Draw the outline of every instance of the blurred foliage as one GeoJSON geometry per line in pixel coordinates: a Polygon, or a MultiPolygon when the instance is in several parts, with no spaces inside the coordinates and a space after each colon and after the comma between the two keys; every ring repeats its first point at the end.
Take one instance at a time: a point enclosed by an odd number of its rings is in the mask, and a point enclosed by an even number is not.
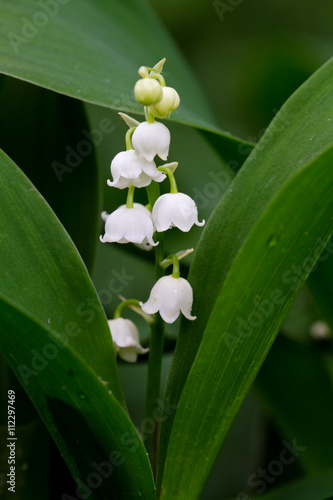
{"type": "MultiPolygon", "coordinates": [[[[262,128],[266,127],[275,114],[273,109],[278,109],[294,90],[314,71],[332,55],[332,25],[333,9],[331,0],[324,0],[318,5],[309,0],[289,2],[285,0],[243,0],[223,14],[223,22],[219,16],[213,1],[193,0],[162,2],[150,0],[188,60],[219,122],[224,128],[244,137],[257,137],[262,128]]],[[[228,1],[220,3],[228,5],[228,1]]]]}

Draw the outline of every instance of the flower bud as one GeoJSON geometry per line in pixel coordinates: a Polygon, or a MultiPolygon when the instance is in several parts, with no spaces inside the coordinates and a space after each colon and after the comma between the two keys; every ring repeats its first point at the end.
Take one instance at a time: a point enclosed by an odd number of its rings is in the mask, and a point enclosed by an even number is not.
{"type": "Polygon", "coordinates": [[[156,79],[148,78],[144,78],[137,81],[135,85],[134,90],[135,99],[141,104],[147,106],[153,105],[158,103],[163,98],[162,88],[160,84],[156,79]]]}
{"type": "Polygon", "coordinates": [[[156,104],[150,106],[152,113],[159,118],[163,118],[168,117],[171,113],[177,109],[180,103],[180,98],[176,90],[170,87],[161,87],[163,94],[162,99],[156,104]]]}

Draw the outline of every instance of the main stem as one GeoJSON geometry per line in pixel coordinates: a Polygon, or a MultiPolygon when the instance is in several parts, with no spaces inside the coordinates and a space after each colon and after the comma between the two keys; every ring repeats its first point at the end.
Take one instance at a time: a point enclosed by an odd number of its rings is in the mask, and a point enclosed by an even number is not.
{"type": "MultiPolygon", "coordinates": [[[[149,456],[154,477],[156,477],[156,473],[158,450],[159,424],[158,417],[160,412],[158,403],[160,395],[161,375],[163,353],[164,335],[164,324],[159,314],[157,314],[155,322],[151,326],[151,331],[148,368],[147,385],[147,393],[145,413],[146,422],[153,422],[151,430],[147,424],[147,430],[144,439],[145,445],[149,456]]],[[[159,264],[163,259],[163,238],[160,234],[159,244],[155,249],[155,279],[156,281],[163,276],[163,271],[159,264]]]]}

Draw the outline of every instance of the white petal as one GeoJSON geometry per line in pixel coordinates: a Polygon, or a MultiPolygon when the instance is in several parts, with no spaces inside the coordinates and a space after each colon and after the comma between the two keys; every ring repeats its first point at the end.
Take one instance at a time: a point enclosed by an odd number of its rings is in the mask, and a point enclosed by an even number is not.
{"type": "Polygon", "coordinates": [[[134,186],[139,188],[148,186],[151,182],[152,178],[149,176],[144,172],[143,171],[137,179],[132,179],[131,182],[134,186]]]}
{"type": "Polygon", "coordinates": [[[104,212],[101,212],[101,217],[104,222],[106,222],[107,219],[109,215],[106,211],[102,211],[104,212]]]}
{"type": "Polygon", "coordinates": [[[191,320],[195,320],[197,316],[193,316],[192,317],[191,312],[193,301],[193,291],[191,286],[188,281],[182,278],[179,278],[179,290],[181,298],[180,303],[180,308],[182,313],[187,319],[191,320]]]}
{"type": "MultiPolygon", "coordinates": [[[[188,303],[187,297],[182,296],[185,292],[188,296],[188,289],[186,285],[192,290],[188,282],[182,278],[174,278],[171,276],[166,276],[163,285],[167,287],[167,297],[165,297],[161,306],[160,311],[161,316],[166,322],[171,323],[175,321],[179,315],[182,306],[185,301],[186,305],[188,303]]],[[[193,302],[193,295],[192,300],[193,302]]]]}
{"type": "Polygon", "coordinates": [[[148,186],[151,182],[152,178],[147,175],[143,172],[140,172],[142,173],[137,177],[132,179],[127,179],[122,177],[121,176],[117,182],[112,182],[109,180],[107,180],[107,184],[111,187],[115,187],[119,189],[122,189],[127,188],[131,185],[135,185],[134,186],[139,188],[148,186]]]}
{"type": "Polygon", "coordinates": [[[113,320],[108,320],[109,325],[113,341],[115,345],[119,357],[128,362],[135,362],[137,359],[138,353],[141,354],[148,352],[148,348],[146,349],[141,346],[139,342],[139,333],[137,328],[133,322],[127,319],[122,318],[118,318],[113,320]]]}
{"type": "Polygon", "coordinates": [[[120,358],[127,362],[135,363],[137,361],[138,355],[137,349],[134,347],[129,347],[127,348],[122,348],[118,350],[118,354],[120,358]]]}
{"type": "Polygon", "coordinates": [[[142,171],[157,182],[160,182],[166,178],[166,174],[163,173],[158,170],[157,169],[155,162],[151,161],[151,162],[146,161],[142,156],[143,161],[142,162],[142,171]]]}
{"type": "Polygon", "coordinates": [[[166,174],[163,173],[157,170],[156,174],[150,177],[156,182],[161,182],[166,178],[166,174]]]}
{"type": "Polygon", "coordinates": [[[124,238],[130,242],[137,243],[142,243],[146,237],[149,242],[149,239],[153,234],[153,227],[151,219],[149,218],[138,209],[133,208],[131,209],[126,209],[131,211],[131,213],[126,215],[126,219],[124,219],[124,238]]]}
{"type": "Polygon", "coordinates": [[[149,298],[147,302],[146,303],[140,302],[140,305],[144,313],[145,312],[147,314],[155,314],[159,309],[159,304],[158,304],[149,298]]]}
{"type": "Polygon", "coordinates": [[[123,237],[123,232],[122,217],[123,209],[120,207],[115,211],[110,214],[106,221],[105,228],[105,235],[101,239],[102,242],[115,242],[121,240],[123,237]]]}
{"type": "Polygon", "coordinates": [[[158,198],[153,207],[152,213],[152,217],[153,221],[155,227],[158,232],[162,232],[167,230],[172,227],[171,215],[169,208],[168,197],[165,195],[163,195],[158,198]]]}
{"type": "Polygon", "coordinates": [[[139,155],[135,150],[127,150],[116,155],[111,164],[111,172],[113,177],[113,181],[108,180],[107,182],[109,186],[121,189],[128,188],[131,183],[136,187],[145,187],[149,185],[152,178],[158,182],[160,182],[166,177],[162,173],[158,171],[154,162],[152,161],[147,161],[144,157],[139,155]]]}
{"type": "Polygon", "coordinates": [[[130,320],[121,317],[119,318],[108,321],[113,341],[119,347],[124,347],[135,346],[139,345],[139,332],[135,324],[130,320]]]}
{"type": "MultiPolygon", "coordinates": [[[[134,202],[133,205],[133,207],[138,209],[142,211],[144,213],[151,219],[152,219],[152,215],[150,210],[146,207],[143,205],[139,203],[134,202]]],[[[124,207],[127,205],[121,205],[124,207]]]]}
{"type": "Polygon", "coordinates": [[[162,318],[166,323],[171,324],[177,319],[180,313],[180,312],[179,308],[175,308],[167,307],[166,305],[161,307],[160,311],[159,311],[162,318]]]}
{"type": "Polygon", "coordinates": [[[134,150],[129,150],[118,153],[114,158],[111,163],[111,173],[115,182],[117,182],[120,176],[129,179],[135,178],[139,176],[142,170],[140,163],[139,157],[134,150]]]}
{"type": "Polygon", "coordinates": [[[184,278],[174,278],[171,276],[164,276],[158,280],[152,289],[148,301],[145,303],[140,303],[143,311],[149,314],[153,314],[159,311],[161,316],[166,323],[173,323],[179,315],[180,311],[183,313],[186,318],[192,320],[197,319],[193,316],[191,316],[191,311],[193,299],[193,293],[191,285],[184,278]]]}
{"type": "Polygon", "coordinates": [[[164,124],[157,122],[152,123],[142,122],[135,130],[132,136],[132,143],[135,151],[144,157],[151,162],[156,154],[166,161],[169,152],[170,140],[170,132],[164,124]]]}
{"type": "Polygon", "coordinates": [[[132,183],[130,179],[126,179],[122,177],[119,177],[118,180],[114,180],[113,183],[109,178],[107,181],[108,186],[113,187],[120,189],[124,189],[129,187],[131,183],[132,183]]]}
{"type": "Polygon", "coordinates": [[[105,235],[101,239],[102,242],[113,242],[124,243],[129,242],[141,244],[146,239],[151,245],[155,246],[159,243],[155,243],[153,239],[154,228],[149,210],[144,207],[138,209],[138,204],[134,204],[134,208],[128,208],[124,205],[119,208],[109,215],[105,225],[105,235]]]}
{"type": "Polygon", "coordinates": [[[178,228],[184,232],[188,232],[194,224],[202,226],[206,221],[198,222],[198,212],[194,200],[184,193],[167,193],[158,198],[153,208],[152,216],[155,227],[159,232],[164,231],[173,226],[178,228]]]}

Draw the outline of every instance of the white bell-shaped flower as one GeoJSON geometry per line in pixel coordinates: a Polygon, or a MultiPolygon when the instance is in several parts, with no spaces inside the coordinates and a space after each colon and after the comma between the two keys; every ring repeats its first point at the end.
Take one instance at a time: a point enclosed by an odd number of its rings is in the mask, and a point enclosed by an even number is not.
{"type": "MultiPolygon", "coordinates": [[[[134,245],[141,249],[146,251],[150,251],[154,248],[153,247],[148,241],[146,237],[141,244],[136,244],[134,245]]],[[[142,205],[140,204],[135,203],[132,205],[134,205],[142,210],[146,213],[149,212],[149,215],[151,215],[148,209],[142,205]]],[[[110,214],[109,214],[105,211],[104,210],[101,214],[101,217],[104,222],[106,222],[106,221],[110,214]]],[[[155,233],[155,229],[154,227],[154,231],[155,233]]]]}
{"type": "MultiPolygon", "coordinates": [[[[127,208],[126,205],[122,205],[107,217],[105,225],[105,233],[103,237],[100,237],[101,242],[135,243],[140,244],[148,242],[150,245],[155,246],[159,243],[154,242],[153,238],[154,228],[150,212],[147,208],[140,204],[134,203],[132,208],[127,208]]],[[[106,216],[103,212],[102,216],[106,216]]]]}
{"type": "Polygon", "coordinates": [[[107,184],[112,187],[115,187],[121,189],[128,188],[130,184],[134,185],[136,187],[145,187],[149,185],[152,179],[157,182],[163,181],[167,177],[163,173],[158,171],[154,161],[147,161],[144,157],[139,155],[134,149],[118,153],[111,162],[111,173],[113,177],[113,182],[107,179],[107,184]]]}
{"type": "Polygon", "coordinates": [[[137,360],[138,354],[144,354],[149,351],[149,348],[144,348],[140,345],[139,332],[135,324],[130,320],[119,317],[119,318],[108,321],[116,352],[118,353],[119,357],[128,362],[136,362],[137,360]]]}
{"type": "Polygon", "coordinates": [[[162,159],[166,160],[168,156],[170,143],[170,133],[168,129],[164,124],[157,122],[150,123],[148,122],[142,122],[135,130],[132,136],[132,144],[136,152],[144,157],[148,161],[152,161],[156,154],[162,159]]]}
{"type": "Polygon", "coordinates": [[[152,213],[152,219],[157,231],[160,232],[166,231],[172,227],[176,227],[184,232],[188,232],[194,224],[202,227],[205,223],[205,219],[201,222],[198,221],[198,212],[197,207],[193,199],[189,196],[183,193],[166,193],[158,198],[154,205],[152,213]]]}
{"type": "Polygon", "coordinates": [[[177,278],[170,276],[164,276],[158,280],[152,289],[148,301],[145,303],[140,303],[143,311],[148,314],[153,314],[159,311],[160,314],[163,320],[168,323],[173,323],[178,317],[181,312],[188,320],[195,320],[196,316],[191,316],[191,312],[193,300],[193,291],[191,286],[188,281],[181,277],[177,278]]]}

